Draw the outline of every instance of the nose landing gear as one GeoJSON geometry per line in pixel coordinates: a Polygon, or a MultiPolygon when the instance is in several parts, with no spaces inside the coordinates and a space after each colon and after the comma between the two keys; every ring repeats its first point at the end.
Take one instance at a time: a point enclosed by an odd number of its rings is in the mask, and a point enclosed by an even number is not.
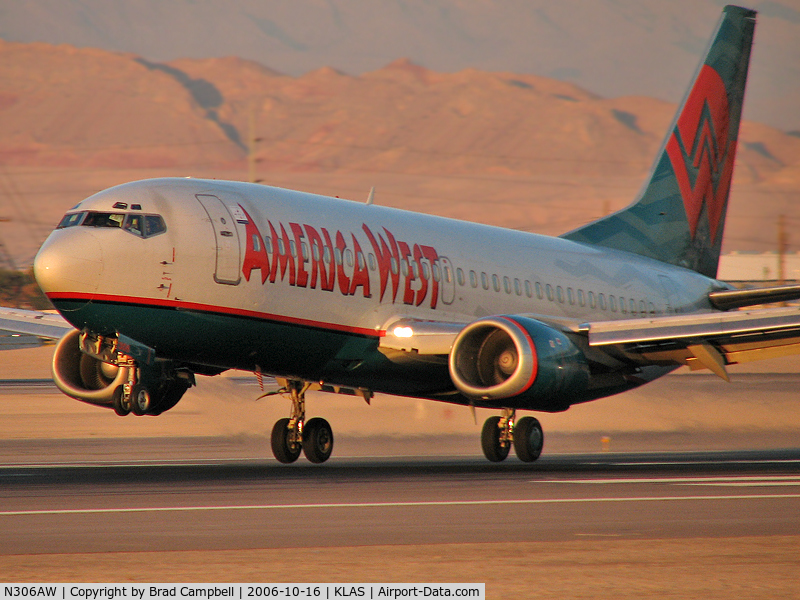
{"type": "Polygon", "coordinates": [[[277,421],[272,429],[271,440],[271,445],[274,456],[280,462],[287,464],[292,463],[298,459],[301,450],[310,462],[319,464],[324,462],[331,456],[334,438],[330,425],[325,419],[317,417],[305,422],[305,393],[309,388],[311,384],[295,380],[288,380],[286,385],[275,393],[288,393],[292,402],[291,416],[277,421]]]}

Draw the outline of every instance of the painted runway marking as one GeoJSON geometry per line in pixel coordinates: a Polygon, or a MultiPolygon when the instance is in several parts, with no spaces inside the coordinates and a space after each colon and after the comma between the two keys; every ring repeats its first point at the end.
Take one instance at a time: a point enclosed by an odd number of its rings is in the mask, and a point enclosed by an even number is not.
{"type": "Polygon", "coordinates": [[[800,486],[800,475],[791,475],[787,476],[731,476],[695,477],[632,478],[580,479],[561,479],[531,480],[530,483],[564,483],[596,485],[621,484],[642,484],[663,483],[677,485],[761,487],[780,486],[800,486]]]}
{"type": "Polygon", "coordinates": [[[760,459],[738,460],[722,460],[667,461],[647,462],[646,461],[630,462],[587,462],[582,464],[594,466],[604,466],[608,465],[621,466],[675,466],[710,465],[714,466],[725,465],[754,465],[777,464],[796,464],[800,463],[800,459],[760,459]]]}
{"type": "Polygon", "coordinates": [[[680,496],[579,498],[532,499],[504,500],[376,502],[348,503],[290,504],[194,506],[190,506],[66,509],[23,510],[17,511],[0,511],[0,517],[11,516],[77,515],[176,512],[267,510],[361,509],[370,508],[408,508],[470,506],[496,506],[603,503],[649,502],[698,501],[800,499],[800,494],[743,494],[736,495],[680,496]]]}

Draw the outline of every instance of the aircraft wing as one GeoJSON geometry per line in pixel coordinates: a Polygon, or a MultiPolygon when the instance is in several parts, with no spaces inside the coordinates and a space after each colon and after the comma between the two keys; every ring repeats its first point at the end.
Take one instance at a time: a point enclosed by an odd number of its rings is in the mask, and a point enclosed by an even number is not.
{"type": "Polygon", "coordinates": [[[12,308],[0,307],[0,350],[8,350],[39,346],[45,341],[58,340],[73,327],[58,314],[12,308]]]}
{"type": "MultiPolygon", "coordinates": [[[[458,335],[471,322],[450,322],[423,320],[406,317],[396,317],[389,320],[384,328],[385,334],[380,341],[380,347],[386,350],[393,350],[420,355],[448,355],[458,335]]],[[[561,319],[557,317],[528,313],[517,315],[518,316],[539,321],[562,332],[573,332],[577,330],[579,322],[573,319],[561,319]]]]}
{"type": "Polygon", "coordinates": [[[630,357],[638,357],[650,363],[683,364],[693,369],[708,368],[727,381],[726,365],[753,361],[800,353],[800,309],[792,307],[746,311],[720,312],[649,318],[594,322],[582,324],[577,331],[587,334],[590,347],[601,349],[615,349],[630,357]]]}
{"type": "MultiPolygon", "coordinates": [[[[670,365],[688,365],[692,370],[707,368],[727,381],[726,365],[755,361],[800,353],[800,308],[791,307],[745,311],[717,312],[583,323],[563,322],[536,315],[518,315],[535,319],[563,332],[587,337],[589,346],[636,362],[670,365]]],[[[390,322],[380,342],[381,348],[420,357],[449,354],[458,335],[469,324],[428,321],[399,318],[390,322]]]]}

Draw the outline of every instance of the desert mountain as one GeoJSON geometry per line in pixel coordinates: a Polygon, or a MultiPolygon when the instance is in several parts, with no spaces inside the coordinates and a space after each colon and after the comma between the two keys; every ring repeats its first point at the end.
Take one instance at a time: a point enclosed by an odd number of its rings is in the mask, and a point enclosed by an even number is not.
{"type": "MultiPolygon", "coordinates": [[[[601,98],[574,85],[545,77],[468,69],[453,73],[438,73],[402,59],[356,77],[325,67],[294,78],[240,58],[186,59],[159,64],[135,55],[66,46],[0,42],[0,220],[1,261],[25,265],[61,213],[77,201],[108,185],[158,174],[247,179],[248,151],[252,148],[258,178],[267,183],[363,200],[372,184],[378,187],[378,203],[552,234],[560,233],[629,202],[644,179],[675,110],[675,105],[644,97],[601,98]]],[[[791,214],[800,180],[800,139],[758,123],[743,123],[726,242],[727,249],[772,249],[778,214],[791,214]]]]}
{"type": "MultiPolygon", "coordinates": [[[[180,57],[197,58],[235,56],[252,59],[295,77],[327,65],[355,76],[377,70],[398,57],[408,56],[416,63],[438,72],[455,72],[471,67],[483,70],[534,74],[568,81],[607,97],[637,94],[678,101],[727,0],[591,0],[486,0],[465,2],[461,0],[303,0],[256,2],[249,0],[204,1],[164,0],[13,0],[0,3],[0,39],[18,42],[43,42],[134,53],[154,62],[167,62],[180,57]]],[[[798,0],[751,0],[744,5],[759,11],[752,66],[758,84],[750,92],[745,116],[784,130],[800,130],[800,16],[798,0]]]]}

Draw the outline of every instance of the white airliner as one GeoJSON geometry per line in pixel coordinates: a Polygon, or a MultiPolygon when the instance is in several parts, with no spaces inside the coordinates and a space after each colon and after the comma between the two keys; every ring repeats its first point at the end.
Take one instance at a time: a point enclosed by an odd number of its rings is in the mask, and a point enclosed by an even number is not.
{"type": "MultiPolygon", "coordinates": [[[[369,397],[380,392],[498,410],[482,427],[482,448],[488,460],[503,461],[512,445],[521,461],[534,461],[542,451],[543,435],[539,421],[529,415],[516,421],[516,410],[553,412],[640,386],[684,365],[727,377],[725,365],[800,352],[800,311],[794,307],[744,311],[731,309],[800,297],[798,286],[739,291],[716,279],[756,12],[727,6],[640,196],[628,208],[555,238],[253,184],[178,178],[138,181],[99,192],[70,209],[39,251],[34,266],[37,281],[69,325],[54,351],[54,382],[68,396],[125,414],[159,414],[173,407],[195,380],[195,374],[214,375],[233,368],[275,376],[291,401],[291,416],[275,423],[271,448],[279,462],[293,462],[302,451],[311,462],[327,461],[333,446],[332,430],[324,418],[305,419],[305,392],[314,389],[369,397]]],[[[0,314],[0,329],[58,338],[64,331],[52,316],[8,310],[0,314]]]]}

